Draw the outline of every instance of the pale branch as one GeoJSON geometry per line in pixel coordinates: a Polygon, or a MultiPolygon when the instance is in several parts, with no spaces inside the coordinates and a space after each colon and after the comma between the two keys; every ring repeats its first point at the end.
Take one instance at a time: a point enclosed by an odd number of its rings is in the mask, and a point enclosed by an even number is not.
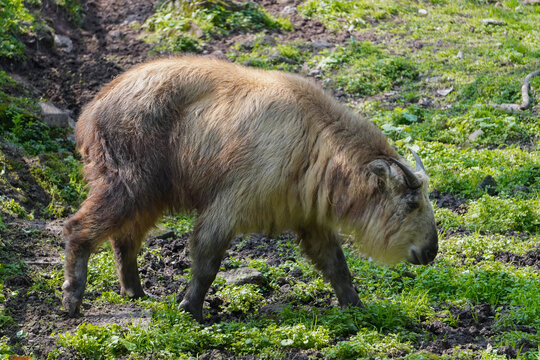
{"type": "Polygon", "coordinates": [[[525,78],[523,82],[521,90],[522,96],[522,104],[492,104],[492,107],[507,111],[513,112],[517,112],[528,109],[530,106],[530,98],[529,94],[530,86],[530,79],[536,76],[540,75],[540,70],[536,70],[528,74],[525,78]]]}
{"type": "Polygon", "coordinates": [[[520,107],[521,110],[525,110],[525,109],[529,108],[530,104],[529,90],[530,88],[530,79],[535,76],[540,75],[540,70],[536,70],[528,74],[525,78],[523,82],[522,89],[522,103],[520,107]]]}

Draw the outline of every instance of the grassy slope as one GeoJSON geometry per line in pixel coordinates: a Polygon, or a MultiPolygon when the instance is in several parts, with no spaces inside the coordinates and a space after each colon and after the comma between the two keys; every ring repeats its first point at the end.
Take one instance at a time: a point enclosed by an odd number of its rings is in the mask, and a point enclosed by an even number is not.
{"type": "MultiPolygon", "coordinates": [[[[495,351],[502,346],[513,346],[521,359],[537,359],[540,351],[532,347],[521,353],[520,344],[540,343],[540,276],[537,269],[497,261],[497,254],[506,250],[523,256],[538,246],[540,225],[540,160],[538,142],[540,123],[538,107],[513,115],[492,108],[489,104],[518,102],[522,78],[540,65],[540,6],[523,6],[517,1],[503,1],[497,4],[486,1],[350,1],[310,1],[301,4],[302,15],[320,19],[329,30],[347,27],[356,34],[357,40],[316,54],[305,42],[274,44],[260,33],[249,47],[239,45],[227,54],[231,59],[256,66],[316,73],[324,85],[349,95],[350,105],[365,113],[385,131],[400,150],[410,145],[418,150],[431,176],[431,188],[465,200],[459,209],[436,209],[441,231],[441,253],[432,267],[401,265],[391,269],[379,267],[346,251],[349,263],[366,309],[342,311],[326,305],[333,299],[332,292],[293,245],[278,239],[284,258],[282,265],[272,267],[264,258],[229,258],[228,266],[249,265],[262,271],[266,286],[231,287],[218,280],[215,286],[219,298],[224,299],[222,312],[231,318],[209,326],[195,324],[184,314],[177,311],[175,297],[138,301],[139,306],[153,310],[150,326],[82,325],[73,331],[57,335],[59,347],[50,356],[60,358],[67,349],[75,349],[88,358],[112,358],[129,354],[134,358],[145,358],[152,354],[164,358],[192,358],[216,348],[230,355],[253,355],[275,358],[304,349],[304,355],[334,358],[481,359],[506,359],[495,351]],[[494,313],[489,332],[484,335],[490,345],[453,348],[444,355],[433,354],[424,344],[434,340],[430,325],[442,322],[458,329],[461,323],[455,309],[469,309],[473,319],[486,303],[494,313]],[[281,313],[266,315],[253,311],[266,304],[291,304],[281,313]],[[482,190],[479,185],[488,174],[497,182],[491,189],[482,190]],[[301,269],[302,277],[287,278],[287,269],[301,269]],[[485,18],[505,21],[498,25],[483,24],[485,18]],[[474,140],[468,137],[479,128],[483,133],[474,140]],[[436,90],[453,89],[447,96],[438,95],[436,90]],[[283,295],[284,280],[290,290],[283,295]]],[[[200,19],[190,14],[206,35],[188,41],[184,32],[178,41],[160,37],[172,23],[159,13],[150,29],[162,48],[195,50],[211,39],[212,31],[227,35],[228,27],[215,28],[208,15],[200,19]]],[[[109,289],[116,281],[110,251],[101,252],[91,260],[89,290],[102,294],[94,301],[114,304],[127,302],[109,289]]],[[[59,289],[62,280],[60,270],[31,274],[36,288],[59,289]]],[[[18,197],[2,198],[2,212],[5,220],[25,216],[13,203],[18,197]]],[[[165,223],[179,232],[189,230],[192,219],[183,217],[165,223]]],[[[0,267],[0,280],[25,269],[10,264],[0,267]]],[[[0,304],[14,296],[1,282],[0,304]]],[[[234,18],[227,23],[241,22],[244,32],[262,29],[234,18]]],[[[73,192],[80,195],[76,175],[72,175],[73,192]]],[[[14,351],[6,344],[0,346],[0,354],[14,351]]],[[[533,89],[540,88],[540,76],[532,81],[533,89]]],[[[9,314],[4,311],[0,323],[9,323],[9,314]]],[[[75,203],[78,195],[65,199],[65,205],[75,203]]],[[[265,27],[289,26],[268,22],[265,27]]],[[[60,216],[53,206],[49,216],[60,216]]]]}

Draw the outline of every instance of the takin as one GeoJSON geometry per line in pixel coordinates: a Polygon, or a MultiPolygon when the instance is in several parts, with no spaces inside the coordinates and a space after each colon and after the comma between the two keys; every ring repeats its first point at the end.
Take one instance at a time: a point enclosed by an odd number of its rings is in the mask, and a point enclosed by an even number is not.
{"type": "Polygon", "coordinates": [[[89,256],[104,241],[109,239],[112,245],[122,294],[134,298],[144,296],[137,267],[137,254],[148,231],[165,212],[194,212],[198,215],[190,241],[192,277],[180,306],[201,322],[204,298],[219,269],[224,253],[235,235],[259,232],[274,234],[285,231],[295,231],[303,251],[334,289],[341,306],[361,306],[342,249],[338,231],[349,232],[361,252],[381,263],[392,264],[405,260],[415,264],[427,264],[435,258],[438,248],[438,237],[434,215],[428,196],[428,177],[418,156],[414,154],[416,165],[414,171],[390,145],[386,137],[372,122],[364,120],[334,99],[313,82],[294,74],[248,68],[217,60],[200,57],[176,57],[147,62],[124,73],[105,86],[85,108],[78,120],[76,130],[77,149],[82,156],[89,192],[80,209],[65,223],[66,255],[63,305],[71,316],[79,311],[86,284],[89,256]]]}

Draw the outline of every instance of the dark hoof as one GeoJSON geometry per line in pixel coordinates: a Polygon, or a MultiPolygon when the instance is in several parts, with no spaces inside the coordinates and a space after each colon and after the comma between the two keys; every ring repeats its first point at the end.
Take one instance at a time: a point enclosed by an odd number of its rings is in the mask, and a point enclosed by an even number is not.
{"type": "Polygon", "coordinates": [[[80,313],[80,308],[82,301],[82,294],[84,290],[82,291],[73,290],[74,286],[70,285],[70,283],[66,281],[61,288],[64,290],[64,294],[62,302],[64,308],[67,312],[70,317],[74,317],[80,313]]]}
{"type": "Polygon", "coordinates": [[[64,308],[67,312],[69,317],[74,317],[80,314],[80,308],[82,301],[82,299],[78,299],[73,296],[69,294],[65,293],[62,302],[64,308]]]}
{"type": "Polygon", "coordinates": [[[122,289],[120,293],[121,296],[126,296],[130,299],[135,300],[133,299],[138,299],[145,298],[146,296],[145,292],[141,289],[139,290],[135,290],[127,289],[129,290],[122,289]]]}
{"type": "Polygon", "coordinates": [[[340,302],[340,307],[344,309],[350,307],[354,307],[358,308],[365,309],[365,307],[361,301],[356,293],[355,293],[351,295],[346,299],[341,301],[340,302]]]}
{"type": "Polygon", "coordinates": [[[197,322],[202,323],[203,318],[202,315],[202,309],[195,309],[191,304],[184,300],[180,303],[179,308],[179,310],[183,310],[192,315],[192,316],[197,322]]]}

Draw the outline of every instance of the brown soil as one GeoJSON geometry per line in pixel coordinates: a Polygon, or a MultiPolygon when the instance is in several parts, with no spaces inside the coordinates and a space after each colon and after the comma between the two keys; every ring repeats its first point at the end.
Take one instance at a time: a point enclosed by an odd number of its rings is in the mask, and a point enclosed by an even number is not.
{"type": "MultiPolygon", "coordinates": [[[[493,335],[497,332],[493,327],[495,321],[493,309],[489,304],[473,306],[466,306],[463,308],[459,308],[452,306],[448,309],[452,319],[455,319],[455,324],[450,325],[450,323],[437,320],[423,326],[433,338],[430,341],[422,342],[420,348],[436,354],[442,354],[451,355],[455,353],[456,349],[469,350],[475,350],[486,349],[489,343],[487,338],[493,335]]],[[[525,352],[536,348],[534,344],[526,339],[522,339],[515,347],[507,346],[496,349],[499,355],[505,354],[509,358],[515,358],[519,352],[525,352]]],[[[531,333],[536,333],[535,329],[524,326],[517,326],[516,330],[531,333]]]]}
{"type": "Polygon", "coordinates": [[[530,251],[523,255],[519,255],[506,251],[495,254],[495,260],[506,263],[509,263],[518,266],[527,266],[534,267],[538,271],[540,271],[540,248],[530,251]]]}

